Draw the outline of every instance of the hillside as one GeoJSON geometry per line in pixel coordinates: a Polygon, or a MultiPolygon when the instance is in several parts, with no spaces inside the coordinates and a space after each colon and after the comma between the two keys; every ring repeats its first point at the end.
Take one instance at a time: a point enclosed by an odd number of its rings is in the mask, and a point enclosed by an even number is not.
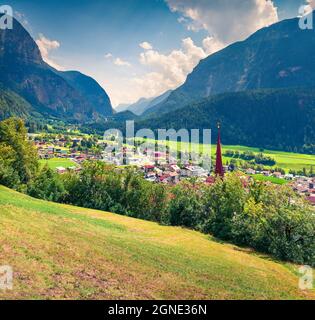
{"type": "Polygon", "coordinates": [[[19,299],[57,298],[64,299],[176,299],[315,299],[314,293],[298,291],[298,279],[294,272],[293,265],[279,263],[232,245],[224,244],[199,233],[179,228],[161,226],[157,224],[103,212],[50,203],[30,198],[0,186],[0,242],[2,250],[0,257],[0,265],[11,265],[14,269],[14,290],[6,293],[0,291],[0,298],[19,299]]]}
{"type": "Polygon", "coordinates": [[[26,101],[21,97],[12,91],[1,87],[1,84],[0,87],[0,119],[4,119],[13,116],[22,117],[20,118],[25,118],[30,115],[32,108],[28,102],[26,101]]]}
{"type": "Polygon", "coordinates": [[[148,110],[163,102],[168,98],[172,91],[173,90],[169,90],[156,97],[146,98],[141,98],[136,102],[132,104],[122,104],[118,105],[115,109],[116,112],[130,111],[138,116],[142,114],[148,110]]]}
{"type": "Polygon", "coordinates": [[[110,99],[104,89],[98,84],[96,80],[77,71],[64,71],[62,72],[60,71],[56,73],[63,78],[83,96],[93,106],[94,112],[105,116],[112,115],[113,112],[110,99]]]}
{"type": "Polygon", "coordinates": [[[140,115],[149,110],[153,108],[159,104],[162,103],[168,98],[172,91],[170,90],[169,90],[164,93],[154,98],[150,98],[146,99],[147,98],[141,98],[140,100],[133,104],[127,107],[127,109],[137,115],[140,115]]]}
{"type": "MultiPolygon", "coordinates": [[[[177,130],[182,128],[191,129],[203,129],[216,128],[217,122],[221,120],[223,131],[223,144],[242,145],[289,151],[297,150],[311,154],[315,152],[315,133],[314,129],[315,119],[315,89],[292,88],[290,89],[269,89],[215,95],[197,102],[189,104],[183,108],[138,122],[137,128],[150,128],[154,129],[163,128],[173,128],[177,130]]],[[[213,133],[212,141],[216,140],[216,129],[213,133]]]]}
{"type": "Polygon", "coordinates": [[[54,69],[44,62],[39,49],[36,43],[30,35],[18,21],[14,19],[14,29],[0,30],[0,86],[9,90],[20,96],[32,106],[32,110],[36,111],[46,117],[52,116],[64,119],[86,121],[97,117],[97,115],[106,116],[113,113],[110,101],[106,93],[99,85],[96,81],[78,72],[61,72],[54,69]]]}
{"type": "Polygon", "coordinates": [[[218,94],[229,92],[236,92],[260,89],[306,87],[315,87],[315,68],[313,63],[315,55],[315,30],[300,30],[298,23],[298,18],[281,21],[258,31],[245,40],[233,44],[201,61],[193,71],[182,86],[172,92],[169,98],[164,102],[146,112],[148,114],[166,112],[183,107],[189,103],[218,94]]]}
{"type": "Polygon", "coordinates": [[[150,105],[154,98],[140,98],[139,100],[132,104],[126,107],[128,108],[124,109],[132,112],[137,115],[141,115],[150,105]]]}
{"type": "Polygon", "coordinates": [[[126,103],[122,103],[120,104],[114,108],[114,112],[118,113],[121,112],[122,112],[127,110],[130,104],[126,103]]]}

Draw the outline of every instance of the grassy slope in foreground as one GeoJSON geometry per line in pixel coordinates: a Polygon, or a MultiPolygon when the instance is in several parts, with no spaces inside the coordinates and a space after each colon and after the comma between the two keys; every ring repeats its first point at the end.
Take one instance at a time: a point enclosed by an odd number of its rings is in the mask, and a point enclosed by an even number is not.
{"type": "Polygon", "coordinates": [[[0,292],[0,298],[17,299],[61,298],[88,299],[215,299],[294,299],[307,298],[314,299],[314,293],[298,291],[298,278],[293,272],[293,266],[272,261],[231,245],[219,243],[200,233],[179,228],[161,226],[157,224],[108,213],[45,202],[28,197],[0,186],[0,244],[1,250],[0,265],[11,265],[14,269],[14,291],[0,292]]]}

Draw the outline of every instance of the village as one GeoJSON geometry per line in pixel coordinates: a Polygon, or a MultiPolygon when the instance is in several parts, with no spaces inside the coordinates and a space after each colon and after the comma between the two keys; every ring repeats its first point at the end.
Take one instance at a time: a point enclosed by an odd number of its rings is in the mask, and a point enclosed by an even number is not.
{"type": "MultiPolygon", "coordinates": [[[[161,183],[171,185],[175,185],[184,179],[193,178],[200,182],[208,184],[214,183],[215,178],[211,170],[211,165],[206,169],[200,162],[192,160],[195,157],[186,152],[180,160],[173,153],[168,150],[164,151],[156,151],[153,144],[149,147],[144,148],[125,145],[121,148],[116,148],[107,141],[94,139],[94,140],[77,137],[61,136],[50,139],[29,135],[29,138],[34,141],[39,157],[42,161],[55,159],[64,160],[68,160],[71,165],[63,166],[57,166],[53,169],[59,174],[63,174],[70,170],[78,172],[81,170],[81,165],[86,161],[102,161],[115,166],[133,166],[143,175],[144,179],[153,183],[161,183]]],[[[263,177],[263,181],[267,183],[273,183],[273,179],[275,179],[289,185],[296,192],[306,198],[311,205],[315,206],[315,177],[309,177],[276,171],[271,169],[258,170],[254,168],[243,168],[232,165],[221,165],[224,173],[236,171],[241,176],[245,184],[256,177],[263,177]]],[[[211,164],[211,159],[207,159],[211,164]]]]}

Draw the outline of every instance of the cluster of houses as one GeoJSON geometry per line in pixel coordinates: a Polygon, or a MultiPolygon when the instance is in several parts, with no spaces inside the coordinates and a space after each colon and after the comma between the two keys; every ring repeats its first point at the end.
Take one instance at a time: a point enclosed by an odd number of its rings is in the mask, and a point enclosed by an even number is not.
{"type": "Polygon", "coordinates": [[[104,152],[102,156],[103,160],[109,163],[116,165],[123,165],[121,164],[140,167],[151,164],[153,165],[157,164],[176,163],[177,161],[175,158],[165,152],[158,151],[154,151],[149,149],[141,150],[139,148],[131,147],[125,147],[117,150],[111,145],[108,150],[104,152]]]}
{"type": "Polygon", "coordinates": [[[181,180],[188,177],[195,177],[200,179],[206,181],[209,175],[209,171],[208,171],[203,168],[199,166],[185,165],[181,168],[175,163],[171,164],[161,164],[157,166],[150,164],[142,166],[141,170],[143,171],[145,179],[149,181],[167,184],[177,184],[181,180]]]}
{"type": "Polygon", "coordinates": [[[292,174],[284,174],[280,172],[266,171],[256,171],[252,169],[247,169],[245,172],[246,174],[251,175],[258,174],[262,174],[268,177],[268,176],[283,179],[290,181],[289,184],[295,192],[296,192],[307,199],[310,203],[311,205],[315,206],[315,177],[296,176],[292,174]]]}
{"type": "MultiPolygon", "coordinates": [[[[71,159],[78,164],[80,164],[87,160],[102,160],[102,156],[95,154],[90,150],[87,152],[79,152],[74,149],[70,148],[66,148],[65,145],[68,141],[61,139],[57,139],[48,142],[44,141],[34,141],[35,145],[37,148],[40,159],[48,160],[54,158],[71,159]]],[[[73,138],[70,143],[78,143],[82,140],[79,138],[73,138]]]]}
{"type": "Polygon", "coordinates": [[[211,173],[195,163],[193,166],[189,161],[184,162],[180,169],[176,158],[165,152],[146,149],[145,151],[135,150],[127,147],[121,152],[105,152],[103,155],[103,161],[116,165],[130,165],[138,167],[143,174],[145,179],[148,181],[167,184],[176,184],[181,180],[188,177],[196,177],[205,180],[211,173]]]}
{"type": "Polygon", "coordinates": [[[315,205],[315,178],[299,177],[295,177],[291,185],[294,191],[295,191],[306,198],[314,207],[315,205]]]}
{"type": "MultiPolygon", "coordinates": [[[[73,169],[79,171],[81,163],[87,160],[99,160],[116,165],[132,165],[138,167],[140,172],[142,172],[146,180],[152,182],[174,185],[184,179],[193,177],[198,178],[199,181],[207,183],[213,183],[214,179],[210,174],[210,172],[197,164],[192,164],[188,161],[179,167],[176,159],[164,152],[158,152],[151,150],[139,151],[132,148],[125,148],[121,151],[102,152],[104,154],[96,154],[91,150],[84,152],[79,152],[71,148],[66,148],[65,145],[70,142],[62,138],[51,141],[34,141],[38,150],[39,158],[44,159],[59,158],[70,159],[76,164],[73,169]]],[[[246,169],[244,172],[248,177],[256,174],[260,174],[288,180],[294,191],[305,197],[311,204],[315,206],[315,178],[310,178],[298,176],[271,171],[259,171],[252,169],[246,169]]],[[[71,138],[71,144],[79,144],[82,138],[71,138]]],[[[59,167],[55,170],[61,174],[67,171],[67,168],[59,167]]],[[[224,172],[233,171],[233,168],[224,165],[224,172]]]]}
{"type": "Polygon", "coordinates": [[[267,177],[273,177],[286,180],[294,180],[295,176],[292,174],[283,174],[283,173],[271,170],[256,170],[249,168],[250,169],[246,169],[245,172],[248,175],[252,175],[259,174],[263,175],[267,177]]]}

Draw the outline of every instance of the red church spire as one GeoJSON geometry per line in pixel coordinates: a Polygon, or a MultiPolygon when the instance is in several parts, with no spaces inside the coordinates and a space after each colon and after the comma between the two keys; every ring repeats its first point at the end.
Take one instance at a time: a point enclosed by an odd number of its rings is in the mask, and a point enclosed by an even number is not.
{"type": "Polygon", "coordinates": [[[222,158],[221,144],[220,127],[220,123],[218,123],[218,137],[217,144],[216,159],[216,163],[215,172],[216,176],[224,177],[224,172],[222,158]]]}

